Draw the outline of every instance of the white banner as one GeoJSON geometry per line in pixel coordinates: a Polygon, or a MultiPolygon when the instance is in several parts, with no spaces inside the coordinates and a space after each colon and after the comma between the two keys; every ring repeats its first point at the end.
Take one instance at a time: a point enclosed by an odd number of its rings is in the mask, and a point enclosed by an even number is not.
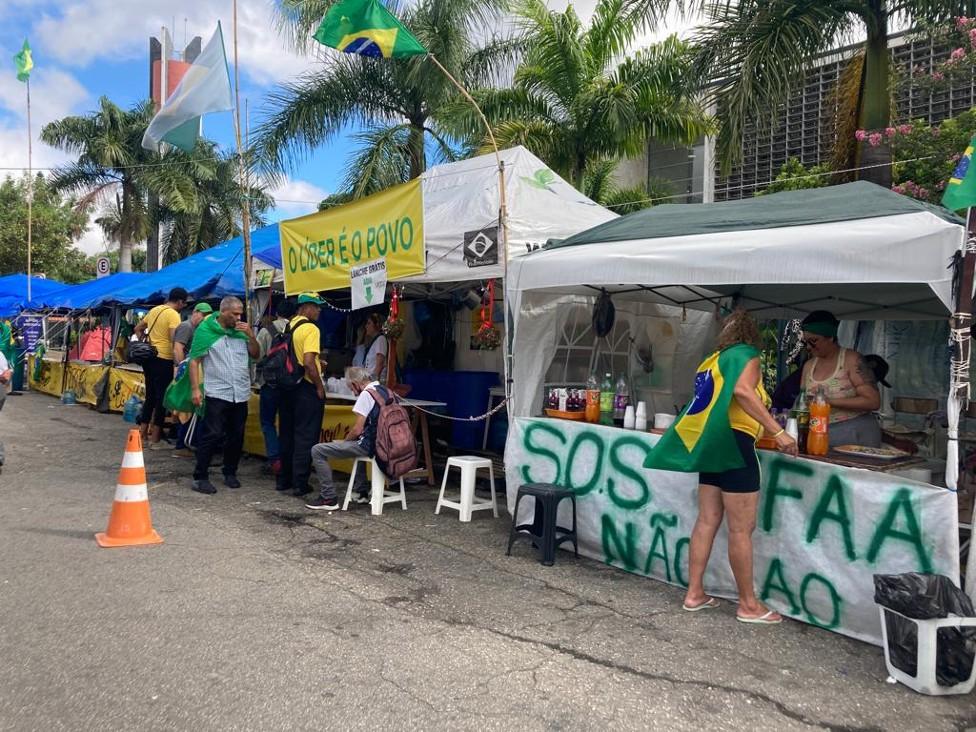
{"type": "Polygon", "coordinates": [[[382,304],[385,300],[387,280],[386,259],[378,259],[350,269],[351,291],[351,306],[353,310],[382,304]]]}
{"type": "MultiPolygon", "coordinates": [[[[873,574],[917,572],[944,574],[959,583],[958,522],[956,496],[949,491],[878,472],[846,468],[760,450],[763,482],[754,541],[754,573],[757,595],[771,607],[790,617],[879,645],[881,630],[878,611],[873,601],[873,574]]],[[[516,418],[511,427],[506,448],[509,511],[513,508],[517,487],[524,483],[552,483],[571,488],[577,495],[577,515],[580,553],[619,568],[681,586],[686,586],[689,538],[697,515],[697,475],[647,470],[642,467],[646,454],[659,438],[655,435],[561,420],[516,418]]],[[[711,594],[734,599],[735,586],[727,558],[727,533],[724,524],[716,539],[706,575],[706,587],[711,594]]],[[[533,499],[523,499],[518,521],[530,521],[533,499]]],[[[559,511],[560,525],[570,526],[570,502],[563,501],[559,511]]]]}

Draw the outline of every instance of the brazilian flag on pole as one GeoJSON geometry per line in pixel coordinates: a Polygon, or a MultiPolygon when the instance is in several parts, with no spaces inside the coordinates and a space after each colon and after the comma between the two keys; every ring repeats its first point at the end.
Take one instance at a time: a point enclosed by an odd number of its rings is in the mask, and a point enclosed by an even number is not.
{"type": "Polygon", "coordinates": [[[699,367],[696,375],[693,399],[648,455],[644,464],[645,468],[682,472],[720,472],[745,466],[737,446],[729,418],[729,409],[736,384],[748,362],[759,355],[759,351],[751,346],[740,344],[712,354],[699,367]]]}
{"type": "Polygon", "coordinates": [[[976,136],[974,136],[959,161],[946,187],[942,200],[942,205],[949,210],[956,211],[976,205],[976,173],[971,166],[973,153],[976,146],[976,136]]]}
{"type": "Polygon", "coordinates": [[[16,66],[17,74],[17,79],[22,82],[27,82],[34,65],[32,58],[32,54],[29,42],[25,38],[21,51],[13,57],[16,66]]]}
{"type": "Polygon", "coordinates": [[[380,58],[398,58],[428,54],[427,49],[400,23],[398,19],[377,0],[341,0],[330,8],[313,37],[322,44],[347,53],[380,58]]]}

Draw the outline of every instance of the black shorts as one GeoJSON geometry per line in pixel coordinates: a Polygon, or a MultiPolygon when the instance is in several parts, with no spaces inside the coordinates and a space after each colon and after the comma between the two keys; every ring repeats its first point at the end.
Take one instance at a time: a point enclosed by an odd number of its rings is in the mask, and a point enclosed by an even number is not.
{"type": "Polygon", "coordinates": [[[744,461],[744,467],[716,473],[699,473],[699,483],[719,487],[723,492],[738,493],[759,492],[761,481],[761,473],[758,458],[755,447],[755,438],[748,434],[737,430],[733,430],[736,442],[744,461]]]}

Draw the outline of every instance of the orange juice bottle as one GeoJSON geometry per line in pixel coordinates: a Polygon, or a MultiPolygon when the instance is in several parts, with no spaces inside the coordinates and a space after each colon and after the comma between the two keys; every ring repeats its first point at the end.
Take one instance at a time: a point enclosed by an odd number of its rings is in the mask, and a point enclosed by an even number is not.
{"type": "Polygon", "coordinates": [[[826,456],[828,452],[828,434],[830,407],[821,388],[810,405],[810,424],[807,442],[807,454],[817,456],[826,456]]]}
{"type": "Polygon", "coordinates": [[[600,404],[601,394],[595,374],[591,374],[587,382],[587,387],[585,393],[585,420],[590,423],[595,423],[599,422],[600,416],[600,404]]]}

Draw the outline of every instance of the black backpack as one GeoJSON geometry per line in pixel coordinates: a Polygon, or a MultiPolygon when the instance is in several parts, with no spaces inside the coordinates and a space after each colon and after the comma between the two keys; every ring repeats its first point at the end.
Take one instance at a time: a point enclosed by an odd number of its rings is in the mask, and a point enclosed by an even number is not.
{"type": "MultiPolygon", "coordinates": [[[[299,363],[294,350],[292,337],[294,332],[289,324],[282,333],[276,332],[272,339],[272,343],[265,356],[257,363],[257,369],[265,384],[273,388],[289,390],[298,387],[305,375],[304,364],[299,363]]],[[[296,326],[295,330],[310,321],[304,318],[296,326]]]]}

